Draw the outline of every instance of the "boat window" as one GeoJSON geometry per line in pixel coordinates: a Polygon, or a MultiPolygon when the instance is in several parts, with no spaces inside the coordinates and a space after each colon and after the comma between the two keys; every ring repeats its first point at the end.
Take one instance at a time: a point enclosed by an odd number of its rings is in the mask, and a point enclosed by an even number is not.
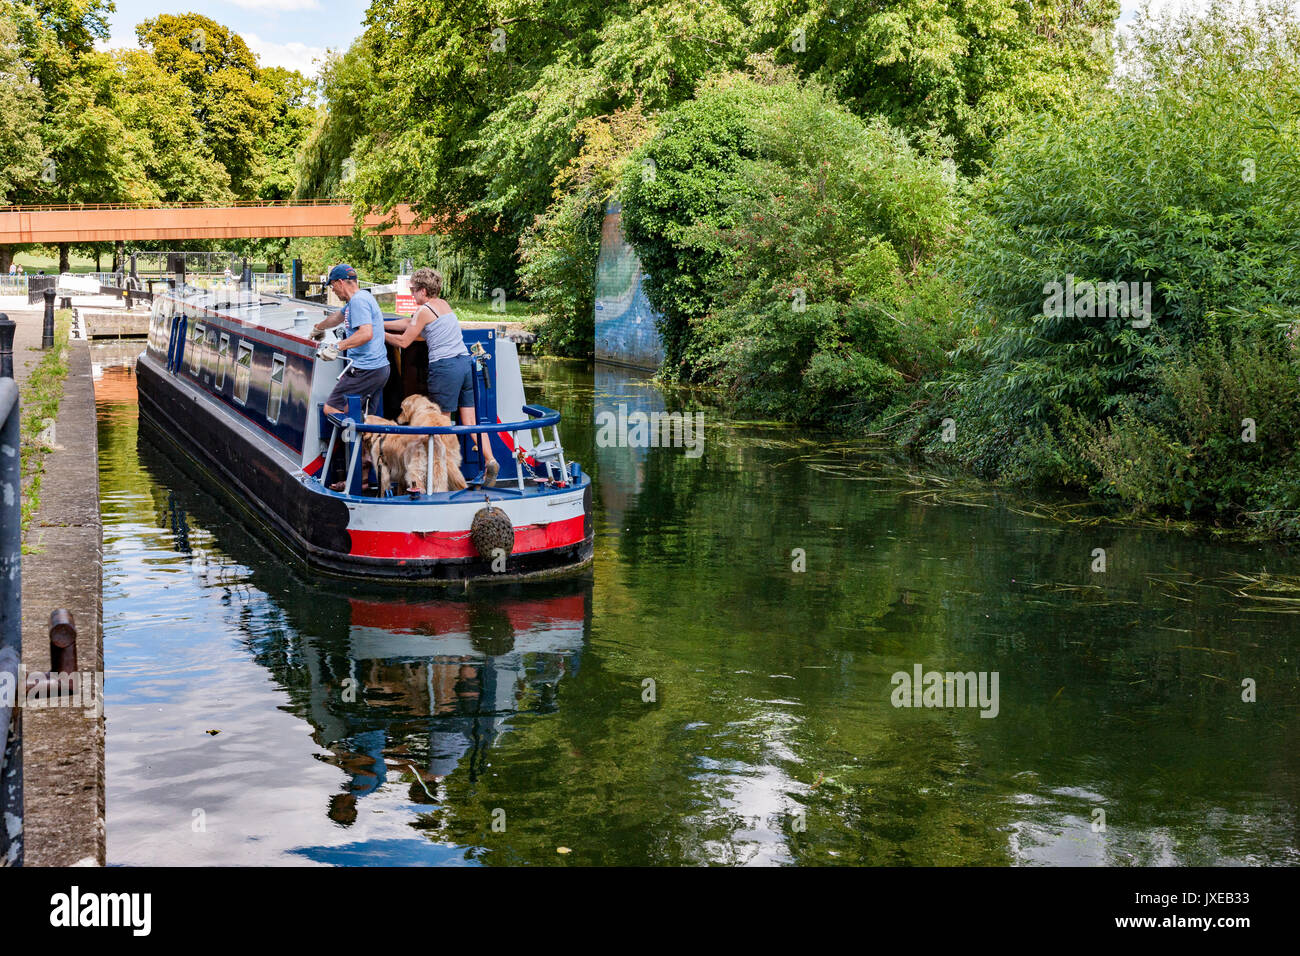
{"type": "Polygon", "coordinates": [[[157,304],[152,312],[152,316],[150,336],[150,345],[153,351],[161,355],[165,355],[168,348],[169,331],[172,310],[166,301],[157,304]]]}
{"type": "Polygon", "coordinates": [[[251,343],[240,342],[238,356],[235,369],[234,400],[243,405],[247,402],[251,372],[251,367],[253,352],[253,347],[251,343]]]}
{"type": "Polygon", "coordinates": [[[268,404],[267,417],[270,422],[274,423],[278,421],[282,401],[286,363],[286,356],[279,354],[273,355],[268,396],[268,404]]]}
{"type": "Polygon", "coordinates": [[[217,359],[216,384],[217,389],[223,389],[226,375],[226,368],[229,360],[230,344],[230,338],[228,334],[221,334],[218,349],[217,359]]]}
{"type": "Polygon", "coordinates": [[[215,368],[217,356],[217,338],[218,334],[216,328],[209,328],[205,345],[205,356],[204,371],[211,376],[215,373],[215,368]]]}
{"type": "Polygon", "coordinates": [[[205,330],[203,325],[196,323],[191,332],[189,346],[189,365],[191,373],[197,376],[199,371],[205,330]]]}

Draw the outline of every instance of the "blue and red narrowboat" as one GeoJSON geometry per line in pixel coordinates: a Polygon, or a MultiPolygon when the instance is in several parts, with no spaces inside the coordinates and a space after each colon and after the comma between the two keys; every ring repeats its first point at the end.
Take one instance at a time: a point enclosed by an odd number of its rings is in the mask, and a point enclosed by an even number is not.
{"type": "MultiPolygon", "coordinates": [[[[421,428],[365,423],[356,404],[342,415],[326,416],[322,405],[347,362],[321,358],[308,333],[324,312],[319,303],[231,287],[204,291],[183,286],[155,297],[147,347],[136,364],[141,415],[197,460],[311,570],[346,576],[416,583],[527,580],[571,573],[590,565],[593,552],[591,477],[566,456],[559,436],[560,413],[526,402],[516,345],[492,328],[462,331],[473,357],[477,425],[421,428]],[[403,494],[368,485],[360,446],[364,435],[379,432],[420,435],[427,443],[448,432],[460,436],[466,489],[403,494]],[[494,486],[483,486],[483,458],[465,438],[470,432],[486,436],[501,467],[494,486]],[[491,534],[480,541],[475,516],[487,508],[491,534]]],[[[422,340],[402,350],[388,348],[393,370],[382,400],[393,418],[406,394],[424,394],[427,363],[422,340]]]]}

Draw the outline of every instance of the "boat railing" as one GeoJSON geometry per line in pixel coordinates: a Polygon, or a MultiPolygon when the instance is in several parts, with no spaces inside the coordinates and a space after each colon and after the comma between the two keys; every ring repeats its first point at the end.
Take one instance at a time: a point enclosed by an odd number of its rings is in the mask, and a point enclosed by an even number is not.
{"type": "MultiPolygon", "coordinates": [[[[429,493],[433,483],[433,442],[440,434],[462,435],[525,431],[538,431],[542,440],[535,443],[529,455],[536,462],[555,462],[559,468],[559,483],[563,484],[579,476],[570,473],[570,467],[565,458],[559,432],[560,412],[540,405],[524,405],[521,410],[528,416],[528,420],[505,423],[484,423],[472,425],[424,426],[370,424],[363,421],[359,397],[350,395],[348,413],[326,413],[323,403],[318,406],[322,424],[321,431],[330,430],[330,437],[320,473],[322,484],[326,480],[336,444],[352,444],[347,464],[346,490],[348,494],[359,495],[362,487],[360,435],[371,434],[421,435],[426,437],[427,459],[425,493],[429,493]],[[552,428],[552,439],[547,440],[544,428],[552,428]]],[[[523,446],[516,446],[516,491],[521,495],[525,490],[525,470],[532,470],[525,460],[523,446]]]]}

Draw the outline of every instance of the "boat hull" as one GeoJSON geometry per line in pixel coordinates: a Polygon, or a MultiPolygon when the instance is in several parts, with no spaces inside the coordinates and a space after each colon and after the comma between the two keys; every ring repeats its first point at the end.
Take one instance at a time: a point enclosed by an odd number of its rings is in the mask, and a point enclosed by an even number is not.
{"type": "Polygon", "coordinates": [[[272,532],[277,541],[313,571],[341,576],[414,584],[510,583],[575,574],[591,564],[594,547],[591,488],[586,476],[567,493],[521,503],[492,494],[493,503],[508,511],[552,509],[560,520],[544,523],[511,521],[516,525],[516,550],[503,563],[484,559],[471,549],[464,529],[396,531],[394,525],[419,526],[421,516],[437,515],[442,520],[459,521],[480,503],[466,501],[463,505],[352,498],[325,492],[280,452],[208,396],[166,372],[146,352],[136,363],[140,413],[165,437],[202,466],[236,503],[272,532]]]}

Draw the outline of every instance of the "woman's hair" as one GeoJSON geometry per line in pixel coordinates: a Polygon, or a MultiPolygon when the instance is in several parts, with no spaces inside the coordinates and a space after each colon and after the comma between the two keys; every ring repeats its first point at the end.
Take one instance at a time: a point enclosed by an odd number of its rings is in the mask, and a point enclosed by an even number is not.
{"type": "Polygon", "coordinates": [[[431,297],[437,297],[441,295],[443,284],[443,277],[438,271],[428,267],[421,267],[414,272],[410,279],[411,290],[422,289],[431,297]]]}

